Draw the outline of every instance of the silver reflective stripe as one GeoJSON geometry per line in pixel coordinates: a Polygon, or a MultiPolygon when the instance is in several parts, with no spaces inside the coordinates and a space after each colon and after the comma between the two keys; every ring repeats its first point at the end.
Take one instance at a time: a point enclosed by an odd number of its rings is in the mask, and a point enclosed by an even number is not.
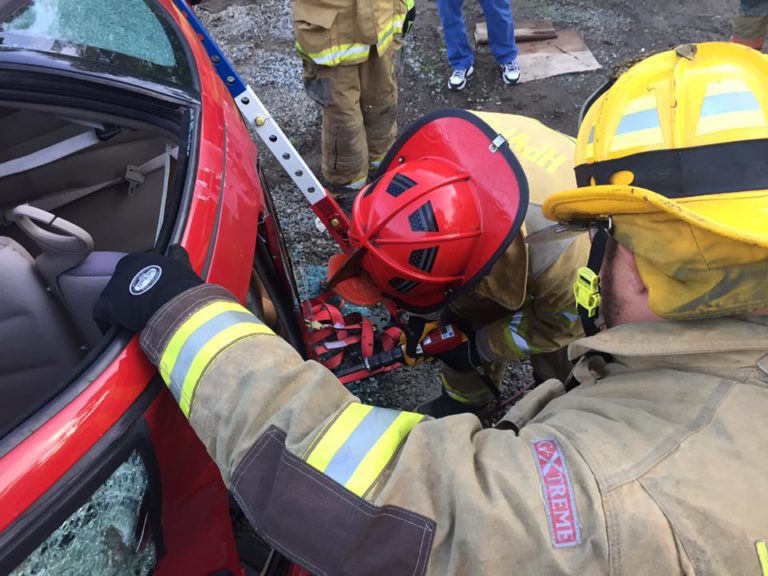
{"type": "Polygon", "coordinates": [[[243,311],[226,311],[210,319],[191,334],[183,344],[171,371],[169,387],[174,397],[178,400],[181,396],[183,384],[192,363],[199,352],[215,335],[234,325],[243,323],[262,324],[253,314],[243,311]]]}
{"type": "Polygon", "coordinates": [[[402,412],[394,410],[374,407],[362,420],[333,457],[324,471],[324,474],[343,485],[348,481],[363,459],[369,452],[384,433],[402,412]]]}
{"type": "Polygon", "coordinates": [[[0,163],[0,178],[30,170],[51,163],[97,144],[99,141],[95,130],[91,130],[52,145],[22,157],[0,163]]]}
{"type": "Polygon", "coordinates": [[[528,341],[518,332],[520,326],[523,320],[524,315],[523,311],[518,311],[513,314],[512,320],[509,323],[508,330],[515,344],[521,352],[527,355],[530,355],[530,349],[528,341]]]}

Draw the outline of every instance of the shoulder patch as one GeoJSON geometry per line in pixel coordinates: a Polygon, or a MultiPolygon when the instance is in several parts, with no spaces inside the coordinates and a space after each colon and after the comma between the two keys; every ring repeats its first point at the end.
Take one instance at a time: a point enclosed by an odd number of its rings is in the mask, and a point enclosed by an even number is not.
{"type": "Polygon", "coordinates": [[[540,477],[540,481],[552,544],[557,548],[575,546],[582,542],[580,526],[573,493],[573,489],[563,453],[557,440],[553,438],[531,441],[533,451],[540,477]]]}

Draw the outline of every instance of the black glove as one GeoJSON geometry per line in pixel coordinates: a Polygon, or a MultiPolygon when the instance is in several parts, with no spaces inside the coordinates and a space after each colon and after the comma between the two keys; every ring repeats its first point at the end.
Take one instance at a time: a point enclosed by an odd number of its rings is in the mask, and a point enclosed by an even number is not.
{"type": "Polygon", "coordinates": [[[184,249],[177,245],[170,247],[168,257],[152,253],[138,253],[127,255],[119,261],[112,277],[94,305],[93,315],[96,322],[103,328],[112,324],[140,332],[154,314],[166,303],[178,295],[193,287],[203,284],[203,280],[191,269],[188,255],[184,249]]]}
{"type": "Polygon", "coordinates": [[[482,367],[482,361],[474,342],[474,333],[465,333],[468,339],[456,347],[446,352],[439,354],[438,358],[448,366],[454,370],[461,373],[476,372],[482,367]]]}
{"type": "Polygon", "coordinates": [[[404,19],[403,30],[403,34],[402,32],[403,37],[410,33],[416,16],[416,11],[415,6],[408,10],[404,19]]]}

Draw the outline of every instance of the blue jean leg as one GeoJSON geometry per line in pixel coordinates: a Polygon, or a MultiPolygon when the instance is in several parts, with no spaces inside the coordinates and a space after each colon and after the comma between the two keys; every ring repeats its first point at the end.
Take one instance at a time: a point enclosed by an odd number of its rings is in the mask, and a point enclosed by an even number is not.
{"type": "Polygon", "coordinates": [[[768,16],[768,0],[741,0],[740,5],[740,14],[746,16],[768,16]]]}
{"type": "Polygon", "coordinates": [[[454,69],[465,69],[472,65],[474,60],[473,52],[467,37],[462,8],[464,0],[437,0],[438,9],[443,31],[449,61],[454,69]]]}
{"type": "Polygon", "coordinates": [[[497,64],[502,65],[517,58],[518,52],[514,36],[514,24],[511,0],[479,0],[486,19],[490,46],[497,64]]]}

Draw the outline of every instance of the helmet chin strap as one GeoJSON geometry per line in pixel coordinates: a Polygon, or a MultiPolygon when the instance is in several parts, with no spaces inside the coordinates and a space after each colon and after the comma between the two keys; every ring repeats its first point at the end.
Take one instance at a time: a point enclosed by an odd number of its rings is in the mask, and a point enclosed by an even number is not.
{"type": "Polygon", "coordinates": [[[593,222],[591,228],[596,231],[592,241],[587,266],[579,268],[573,288],[578,313],[582,323],[585,334],[589,336],[597,334],[600,330],[597,323],[601,301],[599,274],[602,266],[612,223],[610,219],[593,222]]]}

